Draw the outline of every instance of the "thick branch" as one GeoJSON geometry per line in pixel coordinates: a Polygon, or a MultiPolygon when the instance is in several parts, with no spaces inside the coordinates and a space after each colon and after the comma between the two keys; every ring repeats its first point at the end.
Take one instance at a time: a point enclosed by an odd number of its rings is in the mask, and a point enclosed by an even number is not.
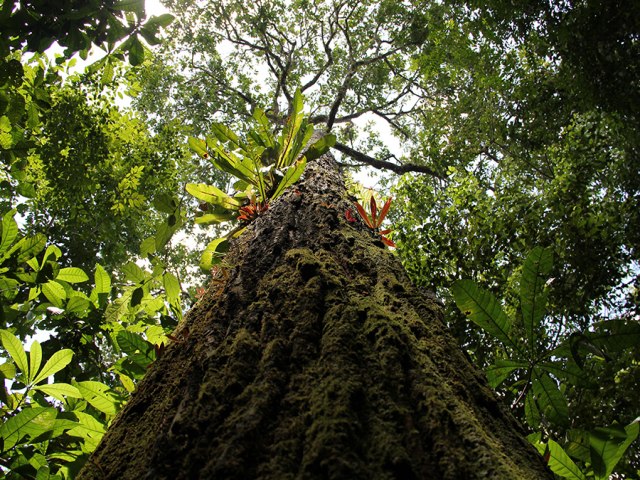
{"type": "Polygon", "coordinates": [[[445,179],[442,176],[429,167],[421,165],[409,164],[404,164],[400,165],[383,160],[376,159],[343,144],[338,142],[334,146],[335,149],[352,158],[375,168],[390,170],[397,174],[402,174],[410,172],[417,173],[421,173],[433,176],[439,179],[445,179]]]}

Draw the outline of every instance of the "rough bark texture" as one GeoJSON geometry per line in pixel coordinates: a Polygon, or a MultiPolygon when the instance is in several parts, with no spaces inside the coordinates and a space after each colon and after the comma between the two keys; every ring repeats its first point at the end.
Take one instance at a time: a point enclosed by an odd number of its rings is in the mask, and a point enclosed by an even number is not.
{"type": "Polygon", "coordinates": [[[542,479],[551,477],[534,449],[523,439],[520,427],[498,402],[480,372],[469,363],[445,329],[440,310],[432,295],[414,289],[395,256],[361,223],[348,223],[344,212],[351,206],[332,157],[326,156],[308,166],[304,181],[275,202],[267,213],[257,219],[239,239],[226,257],[228,278],[224,284],[212,284],[206,296],[191,310],[180,329],[183,341],[171,344],[166,353],[155,363],[82,472],[83,479],[403,479],[542,479]]]}

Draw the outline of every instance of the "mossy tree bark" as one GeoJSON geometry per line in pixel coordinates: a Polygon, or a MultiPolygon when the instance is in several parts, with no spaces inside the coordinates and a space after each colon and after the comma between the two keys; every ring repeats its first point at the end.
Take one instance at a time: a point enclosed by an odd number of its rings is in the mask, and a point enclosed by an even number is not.
{"type": "Polygon", "coordinates": [[[85,479],[342,479],[539,479],[551,477],[535,450],[523,438],[521,428],[499,403],[480,372],[470,364],[445,329],[439,308],[432,296],[414,289],[395,256],[361,222],[347,223],[344,212],[351,206],[333,159],[327,155],[308,166],[304,180],[275,202],[267,213],[255,220],[227,254],[224,283],[214,283],[178,329],[183,340],[173,343],[151,369],[128,404],[114,422],[80,476],[85,479]]]}

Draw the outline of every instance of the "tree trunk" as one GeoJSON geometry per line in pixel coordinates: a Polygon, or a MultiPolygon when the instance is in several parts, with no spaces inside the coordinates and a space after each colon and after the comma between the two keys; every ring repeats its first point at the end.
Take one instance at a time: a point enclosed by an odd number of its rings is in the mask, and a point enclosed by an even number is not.
{"type": "Polygon", "coordinates": [[[224,283],[213,283],[179,328],[180,342],[173,342],[149,372],[82,471],[83,479],[368,479],[535,479],[552,478],[535,450],[524,440],[521,428],[491,392],[482,374],[469,363],[445,328],[440,310],[432,295],[414,289],[396,258],[362,222],[348,223],[344,212],[351,207],[334,160],[327,154],[307,167],[304,181],[277,200],[266,213],[253,222],[227,253],[224,283]]]}

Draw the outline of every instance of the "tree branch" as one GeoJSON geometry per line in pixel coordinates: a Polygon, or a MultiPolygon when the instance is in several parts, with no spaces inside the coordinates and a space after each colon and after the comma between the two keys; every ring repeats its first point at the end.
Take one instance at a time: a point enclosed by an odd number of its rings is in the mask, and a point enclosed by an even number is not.
{"type": "Polygon", "coordinates": [[[410,172],[427,174],[442,180],[445,180],[442,176],[429,167],[423,165],[407,164],[400,165],[383,160],[378,160],[337,141],[333,148],[350,157],[362,163],[364,163],[375,168],[390,170],[397,174],[402,174],[410,172]]]}

